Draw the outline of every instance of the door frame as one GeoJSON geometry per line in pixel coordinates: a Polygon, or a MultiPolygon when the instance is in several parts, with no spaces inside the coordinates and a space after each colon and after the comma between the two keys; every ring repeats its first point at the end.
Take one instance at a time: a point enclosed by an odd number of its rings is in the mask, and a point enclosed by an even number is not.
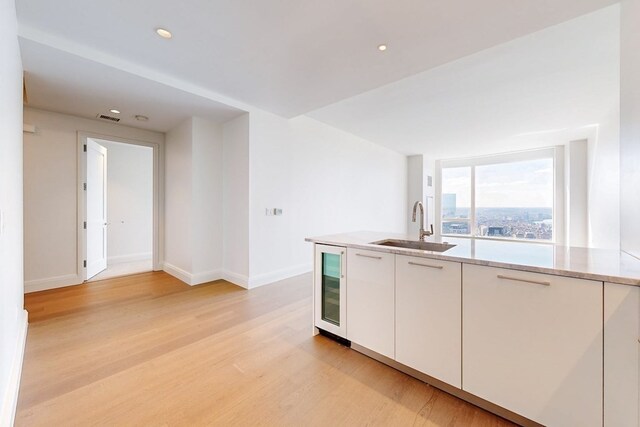
{"type": "Polygon", "coordinates": [[[87,139],[105,140],[114,142],[149,147],[153,149],[153,220],[152,231],[153,235],[152,250],[152,265],[153,271],[162,270],[163,259],[162,258],[164,242],[164,213],[161,208],[164,204],[164,196],[163,179],[164,175],[163,146],[158,143],[84,131],[77,131],[77,220],[77,273],[82,282],[87,282],[87,271],[84,265],[87,253],[87,238],[83,223],[87,220],[86,203],[86,193],[83,186],[86,181],[87,173],[86,157],[84,149],[87,139]]]}

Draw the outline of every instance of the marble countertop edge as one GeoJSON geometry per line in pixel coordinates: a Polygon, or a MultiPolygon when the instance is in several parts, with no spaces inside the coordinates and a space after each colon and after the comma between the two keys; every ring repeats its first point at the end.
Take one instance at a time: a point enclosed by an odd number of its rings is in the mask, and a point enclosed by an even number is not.
{"type": "MultiPolygon", "coordinates": [[[[618,266],[610,266],[611,269],[620,271],[615,273],[606,271],[605,261],[595,268],[570,268],[555,265],[559,263],[554,258],[554,266],[535,265],[533,260],[530,264],[501,260],[498,254],[493,259],[479,258],[457,254],[450,254],[404,248],[384,246],[369,243],[387,238],[399,238],[410,240],[407,236],[390,233],[357,232],[305,238],[305,241],[320,244],[348,247],[367,250],[446,261],[451,261],[484,266],[547,274],[613,283],[625,285],[640,286],[640,260],[622,251],[581,248],[575,248],[560,246],[555,247],[562,253],[573,251],[579,251],[580,257],[589,258],[592,251],[596,258],[604,254],[608,258],[619,259],[618,266]],[[625,274],[625,268],[622,264],[630,264],[629,272],[625,274]],[[366,243],[362,241],[370,241],[366,243]]],[[[536,243],[524,243],[516,242],[522,245],[540,245],[536,243]]],[[[515,244],[512,242],[498,242],[506,245],[515,244]]]]}

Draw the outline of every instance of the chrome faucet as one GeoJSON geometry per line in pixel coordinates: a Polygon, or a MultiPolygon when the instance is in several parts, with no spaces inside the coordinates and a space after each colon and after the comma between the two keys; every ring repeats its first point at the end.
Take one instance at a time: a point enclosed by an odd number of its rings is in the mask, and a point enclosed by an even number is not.
{"type": "Polygon", "coordinates": [[[420,220],[419,241],[425,241],[425,238],[434,234],[433,228],[433,224],[430,225],[430,231],[425,230],[424,225],[424,207],[421,201],[416,201],[413,207],[412,222],[416,222],[416,216],[418,207],[420,210],[420,220]]]}

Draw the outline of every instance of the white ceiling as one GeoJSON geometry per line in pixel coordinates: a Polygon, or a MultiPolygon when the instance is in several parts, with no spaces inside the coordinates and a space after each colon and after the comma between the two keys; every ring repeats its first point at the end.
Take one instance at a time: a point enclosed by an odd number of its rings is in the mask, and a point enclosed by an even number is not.
{"type": "Polygon", "coordinates": [[[163,132],[170,130],[183,120],[191,116],[204,117],[216,122],[223,122],[244,113],[242,110],[147,79],[46,46],[21,38],[20,44],[28,91],[28,106],[95,119],[98,113],[121,118],[120,124],[163,132]],[[138,114],[150,117],[148,122],[140,122],[133,117],[138,114]],[[121,115],[108,112],[112,108],[120,109],[121,115]]]}
{"type": "Polygon", "coordinates": [[[425,154],[431,158],[453,158],[518,150],[564,143],[570,140],[592,136],[598,125],[617,126],[619,101],[619,5],[614,5],[596,12],[489,49],[309,113],[309,116],[405,154],[425,154]]]}
{"type": "MultiPolygon", "coordinates": [[[[322,107],[611,4],[617,0],[394,0],[326,0],[322,1],[300,0],[279,1],[253,0],[113,0],[109,2],[64,0],[16,0],[21,38],[91,59],[104,65],[146,76],[242,108],[242,102],[288,117],[295,116],[322,107]],[[161,40],[152,30],[160,25],[174,32],[172,40],[161,40]],[[379,43],[388,43],[389,49],[383,53],[376,51],[379,43]]],[[[96,109],[83,95],[85,90],[100,96],[113,92],[130,95],[125,100],[141,100],[135,109],[154,106],[163,101],[170,107],[175,101],[173,94],[125,76],[70,57],[23,42],[25,68],[32,76],[30,92],[34,102],[50,105],[63,101],[68,109],[71,97],[80,98],[80,104],[96,109]],[[106,85],[99,89],[96,80],[106,85]]],[[[105,97],[101,105],[119,99],[105,97]]]]}

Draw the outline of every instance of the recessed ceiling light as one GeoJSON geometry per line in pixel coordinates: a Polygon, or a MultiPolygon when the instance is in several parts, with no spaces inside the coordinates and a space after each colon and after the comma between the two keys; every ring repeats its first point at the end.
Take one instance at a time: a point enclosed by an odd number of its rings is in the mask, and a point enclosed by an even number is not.
{"type": "Polygon", "coordinates": [[[156,33],[161,37],[166,39],[170,39],[172,38],[172,34],[169,30],[162,28],[156,28],[156,33]]]}
{"type": "Polygon", "coordinates": [[[387,50],[387,45],[383,44],[382,44],[377,47],[379,51],[383,51],[387,50]]]}
{"type": "Polygon", "coordinates": [[[145,122],[149,120],[150,119],[146,116],[142,115],[135,115],[134,118],[138,121],[143,121],[145,122]]]}
{"type": "Polygon", "coordinates": [[[121,112],[119,110],[115,109],[110,109],[110,112],[114,114],[120,114],[121,112]]]}

